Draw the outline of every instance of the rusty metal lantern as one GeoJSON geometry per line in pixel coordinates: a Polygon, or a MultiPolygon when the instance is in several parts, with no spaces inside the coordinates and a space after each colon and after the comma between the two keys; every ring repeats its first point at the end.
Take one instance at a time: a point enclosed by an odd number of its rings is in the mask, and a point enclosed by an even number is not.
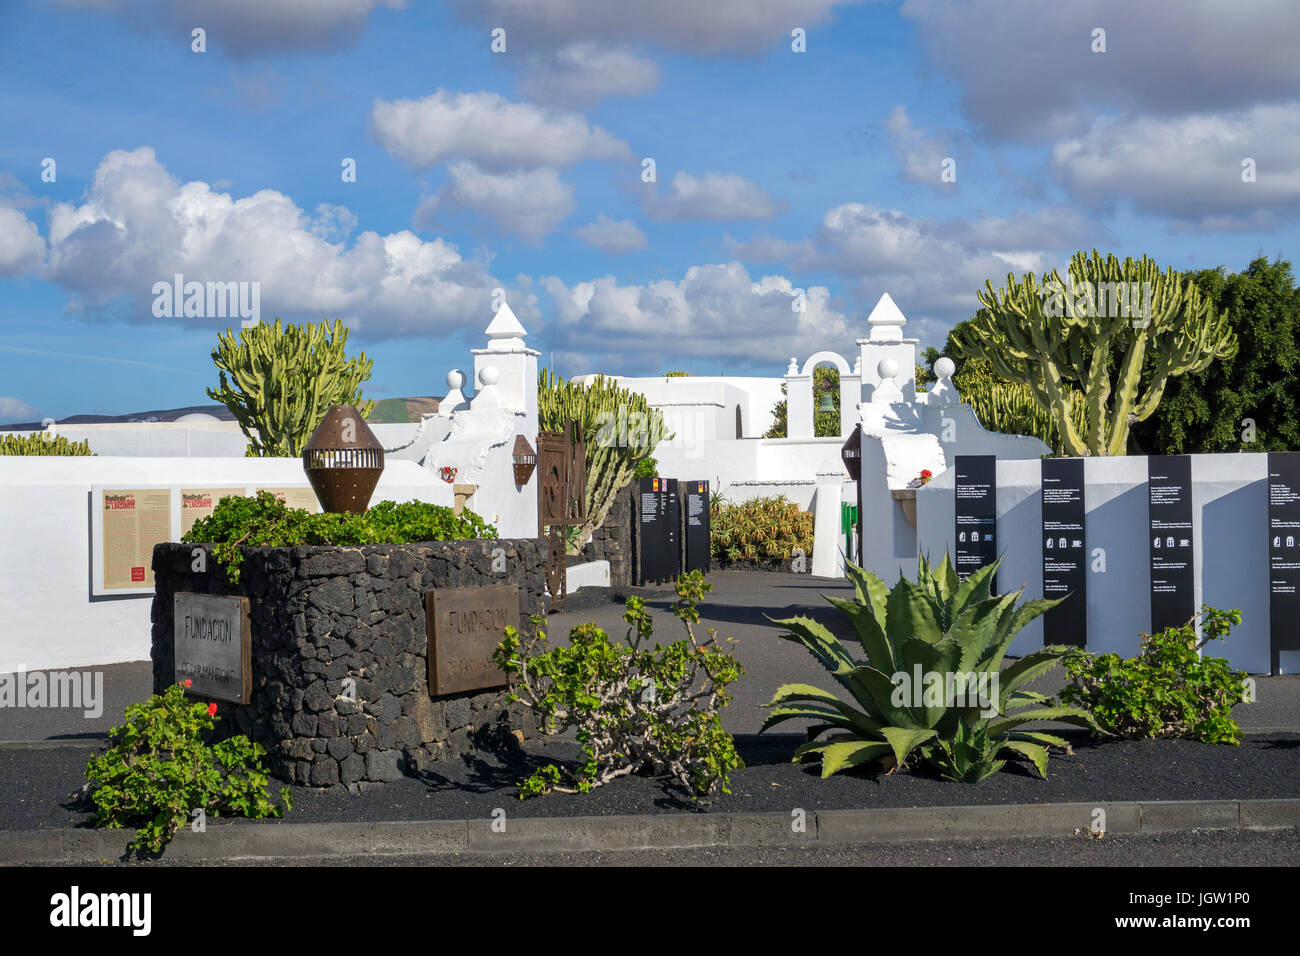
{"type": "Polygon", "coordinates": [[[512,458],[515,484],[519,487],[526,486],[537,466],[537,453],[523,435],[517,435],[513,449],[512,458]]]}
{"type": "Polygon", "coordinates": [[[859,481],[861,477],[861,431],[860,426],[854,425],[852,432],[841,448],[841,457],[847,472],[852,480],[859,481]]]}
{"type": "Polygon", "coordinates": [[[303,452],[303,467],[324,512],[360,514],[365,512],[384,467],[383,447],[354,405],[335,405],[330,407],[323,419],[312,435],[303,452]]]}

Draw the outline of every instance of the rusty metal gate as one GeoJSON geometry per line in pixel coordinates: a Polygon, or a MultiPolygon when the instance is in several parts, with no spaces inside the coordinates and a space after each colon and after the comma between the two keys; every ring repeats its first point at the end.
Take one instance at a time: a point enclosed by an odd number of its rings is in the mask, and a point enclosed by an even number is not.
{"type": "Polygon", "coordinates": [[[566,553],[566,530],[569,525],[580,524],[586,520],[585,491],[586,487],[585,444],[573,421],[568,419],[563,433],[538,433],[537,440],[539,473],[538,494],[539,536],[546,539],[548,555],[546,578],[553,604],[563,607],[567,594],[566,553]]]}

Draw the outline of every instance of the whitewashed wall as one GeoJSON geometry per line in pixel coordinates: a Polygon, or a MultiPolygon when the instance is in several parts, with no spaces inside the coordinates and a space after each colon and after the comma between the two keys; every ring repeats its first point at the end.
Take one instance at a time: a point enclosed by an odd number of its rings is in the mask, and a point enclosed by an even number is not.
{"type": "MultiPolygon", "coordinates": [[[[735,439],[736,407],[741,409],[742,437],[759,437],[769,430],[773,422],[773,408],[783,397],[781,389],[785,379],[778,377],[695,376],[635,378],[608,376],[621,387],[644,395],[650,405],[663,413],[668,430],[677,436],[668,444],[687,445],[700,442],[735,439]]],[[[596,375],[582,375],[573,380],[578,383],[590,383],[596,375]]]]}
{"type": "MultiPolygon", "coordinates": [[[[69,457],[30,457],[0,456],[0,603],[6,628],[0,644],[0,674],[26,668],[89,666],[149,658],[151,595],[91,598],[91,484],[174,484],[192,486],[293,486],[306,484],[301,464],[297,459],[69,457]]],[[[390,461],[371,500],[422,501],[451,505],[451,489],[412,462],[390,461]]]]}
{"type": "MultiPolygon", "coordinates": [[[[61,436],[74,443],[87,441],[93,454],[104,456],[149,457],[244,457],[248,441],[234,422],[187,423],[183,422],[108,423],[77,425],[60,425],[35,433],[45,436],[61,436]]],[[[26,437],[33,432],[11,432],[26,437]]]]}
{"type": "MultiPolygon", "coordinates": [[[[1206,646],[1205,655],[1223,657],[1251,673],[1269,672],[1269,572],[1267,548],[1267,456],[1262,454],[1192,455],[1192,491],[1196,605],[1241,609],[1242,622],[1225,641],[1206,646]]],[[[1088,571],[1088,650],[1129,656],[1137,652],[1139,633],[1150,630],[1147,464],[1145,456],[1085,458],[1086,541],[1090,555],[1099,547],[1105,551],[1105,572],[1088,571]]],[[[997,461],[998,539],[1006,548],[998,579],[998,589],[1005,592],[1024,586],[1026,598],[1042,598],[1041,527],[1041,471],[1039,461],[997,461]]],[[[950,471],[935,478],[917,494],[917,529],[920,550],[935,561],[954,549],[954,473],[950,471]]],[[[1012,653],[1021,654],[1042,646],[1042,620],[1030,624],[1012,646],[1012,653]]],[[[1288,674],[1300,670],[1300,653],[1283,652],[1281,669],[1288,674]]]]}

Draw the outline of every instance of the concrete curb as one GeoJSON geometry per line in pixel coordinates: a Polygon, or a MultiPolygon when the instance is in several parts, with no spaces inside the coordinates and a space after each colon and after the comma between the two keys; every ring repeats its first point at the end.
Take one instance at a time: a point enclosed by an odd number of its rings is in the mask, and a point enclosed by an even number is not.
{"type": "MultiPolygon", "coordinates": [[[[590,817],[509,818],[448,821],[305,824],[270,822],[213,823],[202,834],[183,829],[164,853],[169,860],[192,862],[265,858],[320,858],[435,853],[482,855],[503,852],[596,851],[733,846],[835,845],[928,840],[1073,836],[1099,825],[1108,834],[1152,833],[1188,829],[1268,829],[1300,827],[1300,798],[1285,799],[1072,803],[714,814],[694,813],[590,817]]],[[[29,831],[0,831],[0,864],[113,862],[119,860],[133,833],[127,830],[53,829],[29,831]]]]}

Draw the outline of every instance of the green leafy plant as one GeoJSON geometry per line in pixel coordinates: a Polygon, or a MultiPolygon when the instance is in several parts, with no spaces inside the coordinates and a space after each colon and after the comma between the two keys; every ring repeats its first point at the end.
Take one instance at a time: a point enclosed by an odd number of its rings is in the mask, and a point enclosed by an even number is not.
{"type": "Polygon", "coordinates": [[[729,502],[720,494],[715,494],[710,500],[710,528],[713,559],[723,564],[744,561],[769,563],[789,560],[797,550],[811,557],[813,546],[813,515],[782,496],[756,498],[738,503],[729,502]]]}
{"type": "Polygon", "coordinates": [[[1024,626],[1059,602],[1036,600],[1017,605],[1021,592],[991,596],[989,586],[1001,559],[960,581],[946,555],[934,573],[922,556],[916,583],[901,576],[892,590],[873,574],[849,563],[847,571],[855,589],[855,600],[828,598],[851,622],[866,657],[856,659],[823,624],[803,616],[776,622],[790,629],[781,637],[804,645],[849,693],[853,704],[805,683],[779,687],[761,731],[793,718],[817,720],[809,741],[796,750],[793,760],[820,759],[823,779],[846,767],[877,760],[893,769],[919,758],[950,780],[974,782],[996,773],[1012,758],[1026,758],[1045,778],[1050,747],[1069,748],[1058,735],[1024,728],[1030,721],[1057,720],[1100,729],[1084,710],[1052,705],[1046,696],[1023,689],[1022,685],[1052,668],[1069,649],[1060,645],[1043,648],[1003,668],[1005,651],[1024,626]]]}
{"type": "Polygon", "coordinates": [[[264,490],[255,497],[231,496],[222,499],[208,517],[199,519],[181,540],[187,543],[213,543],[213,553],[233,583],[238,581],[244,548],[257,546],[278,547],[309,545],[348,545],[396,544],[420,541],[494,538],[497,530],[476,514],[465,509],[458,517],[452,508],[420,502],[399,503],[380,501],[361,515],[316,513],[290,507],[264,490]]]}
{"type": "MultiPolygon", "coordinates": [[[[1272,261],[1258,256],[1241,272],[1227,273],[1222,266],[1186,274],[1212,299],[1214,311],[1225,310],[1240,344],[1237,354],[1170,381],[1155,415],[1132,426],[1138,445],[1153,454],[1284,451],[1300,447],[1300,293],[1291,262],[1279,258],[1272,261]]],[[[1143,380],[1158,374],[1158,368],[1148,361],[1143,380]]]]}
{"type": "Polygon", "coordinates": [[[1072,683],[1062,690],[1060,700],[1088,708],[1105,731],[1125,738],[1188,738],[1207,743],[1240,744],[1241,728],[1231,717],[1231,707],[1246,700],[1246,672],[1232,669],[1227,659],[1200,656],[1200,650],[1211,641],[1225,639],[1232,627],[1241,623],[1240,610],[1219,610],[1204,604],[1200,617],[1203,636],[1198,642],[1194,619],[1183,625],[1167,628],[1154,635],[1143,634],[1139,654],[1125,660],[1113,653],[1098,655],[1079,650],[1072,651],[1062,662],[1072,683]]]}
{"type": "Polygon", "coordinates": [[[520,798],[550,792],[585,792],[629,773],[667,774],[696,798],[706,800],[729,791],[729,774],[743,766],[731,736],[721,727],[720,710],[732,699],[726,689],[743,674],[732,647],[722,648],[712,627],[705,640],[697,640],[693,626],[699,622],[698,602],[712,587],[697,570],[677,578],[674,612],[685,628],[686,636],[666,646],[650,645],[653,623],[641,597],[628,598],[624,619],[629,626],[625,642],[617,645],[593,622],[572,628],[569,647],[551,647],[540,627],[527,642],[514,627],[509,627],[493,658],[507,673],[518,678],[510,700],[523,702],[537,712],[548,734],[574,729],[584,758],[576,771],[566,771],[552,764],[542,767],[520,784],[520,798]]]}
{"type": "Polygon", "coordinates": [[[11,434],[0,436],[0,455],[21,456],[90,456],[94,454],[91,450],[88,441],[72,442],[64,436],[51,434],[46,432],[34,432],[26,435],[11,434]]]}
{"type": "Polygon", "coordinates": [[[635,479],[646,478],[652,478],[658,476],[658,461],[653,457],[648,456],[637,461],[632,477],[635,479]]]}
{"type": "Polygon", "coordinates": [[[241,734],[209,745],[202,737],[215,726],[217,705],[196,702],[185,697],[184,685],[177,684],[141,703],[127,707],[124,724],[110,729],[110,748],[87,765],[87,795],[95,809],[94,826],[114,829],[136,826],[137,832],[127,851],[159,853],[198,808],[208,816],[278,817],[293,806],[289,787],[280,789],[281,807],[267,796],[268,777],[259,760],[267,751],[241,734]]]}
{"type": "Polygon", "coordinates": [[[282,327],[278,316],[272,326],[261,322],[235,333],[230,329],[220,336],[211,356],[219,371],[219,387],[206,393],[231,411],[248,441],[248,457],[297,457],[331,405],[341,404],[355,405],[364,419],[373,411],[374,401],[362,401],[360,384],[370,378],[373,363],[363,352],[356,358],[347,358],[345,350],[348,333],[341,320],[310,325],[282,327]]]}

